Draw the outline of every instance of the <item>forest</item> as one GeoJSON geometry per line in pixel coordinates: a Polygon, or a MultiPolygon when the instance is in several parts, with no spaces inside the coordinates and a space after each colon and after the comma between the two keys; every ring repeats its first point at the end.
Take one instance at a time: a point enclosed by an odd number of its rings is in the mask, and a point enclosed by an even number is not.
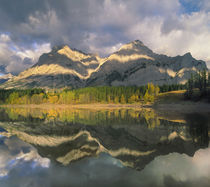
{"type": "MultiPolygon", "coordinates": [[[[158,86],[149,83],[148,85],[144,86],[136,87],[132,86],[126,87],[121,86],[119,87],[110,87],[106,86],[98,87],[89,87],[77,89],[49,90],[39,89],[35,89],[15,90],[17,89],[3,90],[5,89],[0,90],[0,104],[41,104],[45,103],[54,104],[77,104],[100,103],[109,103],[120,104],[133,103],[137,103],[141,102],[142,103],[153,102],[155,98],[158,94],[160,90],[158,86]]],[[[160,88],[165,89],[167,88],[160,88]]]]}
{"type": "Polygon", "coordinates": [[[134,86],[108,86],[90,87],[75,89],[59,89],[45,90],[40,88],[30,89],[0,89],[0,104],[88,104],[92,103],[113,104],[122,104],[143,103],[154,102],[156,97],[160,93],[177,90],[186,90],[185,95],[185,99],[195,100],[199,100],[202,98],[207,98],[210,102],[210,74],[204,70],[197,73],[191,75],[191,77],[186,84],[163,85],[159,86],[152,83],[148,83],[147,85],[138,87],[134,86]]]}
{"type": "Polygon", "coordinates": [[[210,72],[208,72],[205,70],[201,71],[200,71],[194,74],[191,74],[191,78],[188,81],[186,85],[185,99],[193,100],[194,101],[198,101],[202,99],[208,99],[206,100],[210,101],[210,72]]]}

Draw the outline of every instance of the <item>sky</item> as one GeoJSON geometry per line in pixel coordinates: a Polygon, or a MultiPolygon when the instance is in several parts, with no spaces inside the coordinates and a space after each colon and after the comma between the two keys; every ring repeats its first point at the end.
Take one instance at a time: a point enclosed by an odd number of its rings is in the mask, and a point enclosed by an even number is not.
{"type": "Polygon", "coordinates": [[[50,51],[53,46],[67,44],[72,48],[76,48],[88,53],[98,54],[101,56],[106,56],[120,48],[124,44],[132,41],[138,39],[155,52],[165,54],[171,56],[182,55],[190,51],[192,56],[207,62],[208,67],[210,67],[210,0],[119,0],[23,0],[0,0],[0,74],[8,73],[17,74],[37,62],[40,55],[50,51]]]}

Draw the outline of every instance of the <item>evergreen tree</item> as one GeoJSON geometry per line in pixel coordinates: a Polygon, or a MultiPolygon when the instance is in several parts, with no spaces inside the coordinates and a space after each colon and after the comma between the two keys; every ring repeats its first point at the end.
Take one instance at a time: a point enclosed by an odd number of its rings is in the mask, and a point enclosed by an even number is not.
{"type": "Polygon", "coordinates": [[[187,85],[187,90],[185,94],[185,96],[187,99],[191,99],[193,94],[194,81],[193,80],[193,76],[191,73],[191,78],[188,80],[187,85]]]}

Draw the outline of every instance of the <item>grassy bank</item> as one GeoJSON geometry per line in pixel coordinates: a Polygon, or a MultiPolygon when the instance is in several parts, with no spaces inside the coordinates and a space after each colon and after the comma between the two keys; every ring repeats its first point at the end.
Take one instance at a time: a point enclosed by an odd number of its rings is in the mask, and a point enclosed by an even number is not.
{"type": "Polygon", "coordinates": [[[182,101],[186,102],[186,100],[184,100],[184,93],[187,91],[185,90],[176,90],[178,91],[173,91],[162,93],[161,93],[156,97],[155,104],[167,103],[171,103],[184,102],[182,101]]]}

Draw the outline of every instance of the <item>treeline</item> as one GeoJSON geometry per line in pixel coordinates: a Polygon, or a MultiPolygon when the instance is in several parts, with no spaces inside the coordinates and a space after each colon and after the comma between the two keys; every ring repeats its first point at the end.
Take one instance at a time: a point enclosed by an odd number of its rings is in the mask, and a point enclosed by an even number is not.
{"type": "Polygon", "coordinates": [[[21,90],[13,89],[0,89],[0,104],[7,103],[10,101],[15,100],[18,98],[23,98],[24,96],[31,97],[34,95],[45,94],[45,90],[43,89],[36,88],[34,89],[23,89],[25,90],[19,89],[21,90]]]}
{"type": "Polygon", "coordinates": [[[45,103],[54,104],[77,104],[100,103],[115,103],[113,104],[141,103],[154,102],[155,98],[159,92],[165,92],[184,89],[188,87],[185,85],[178,85],[180,84],[168,85],[157,86],[150,83],[146,85],[138,87],[133,86],[129,86],[125,87],[126,86],[111,87],[107,86],[99,87],[89,87],[77,89],[51,90],[46,90],[37,88],[35,89],[23,89],[25,90],[11,89],[8,90],[4,89],[0,89],[0,104],[41,104],[45,103]]]}
{"type": "Polygon", "coordinates": [[[62,90],[54,90],[49,91],[41,89],[37,89],[15,90],[16,89],[10,90],[0,90],[0,103],[3,104],[41,104],[45,103],[56,104],[77,104],[100,103],[113,103],[117,104],[119,103],[123,104],[128,103],[134,103],[143,102],[141,103],[153,102],[155,98],[158,94],[160,90],[159,87],[154,85],[151,83],[145,86],[136,87],[132,86],[133,87],[122,87],[124,86],[116,87],[106,87],[108,86],[100,87],[88,87],[79,89],[69,90],[66,89],[62,90]]]}
{"type": "Polygon", "coordinates": [[[185,94],[185,98],[188,99],[192,100],[197,101],[204,98],[208,99],[209,102],[210,100],[210,72],[208,72],[205,70],[203,70],[191,75],[191,77],[188,81],[186,85],[187,85],[187,90],[185,94]]]}
{"type": "Polygon", "coordinates": [[[173,84],[169,85],[166,84],[159,86],[160,90],[160,93],[169,92],[170,91],[183,90],[187,89],[187,85],[185,84],[173,84]]]}

